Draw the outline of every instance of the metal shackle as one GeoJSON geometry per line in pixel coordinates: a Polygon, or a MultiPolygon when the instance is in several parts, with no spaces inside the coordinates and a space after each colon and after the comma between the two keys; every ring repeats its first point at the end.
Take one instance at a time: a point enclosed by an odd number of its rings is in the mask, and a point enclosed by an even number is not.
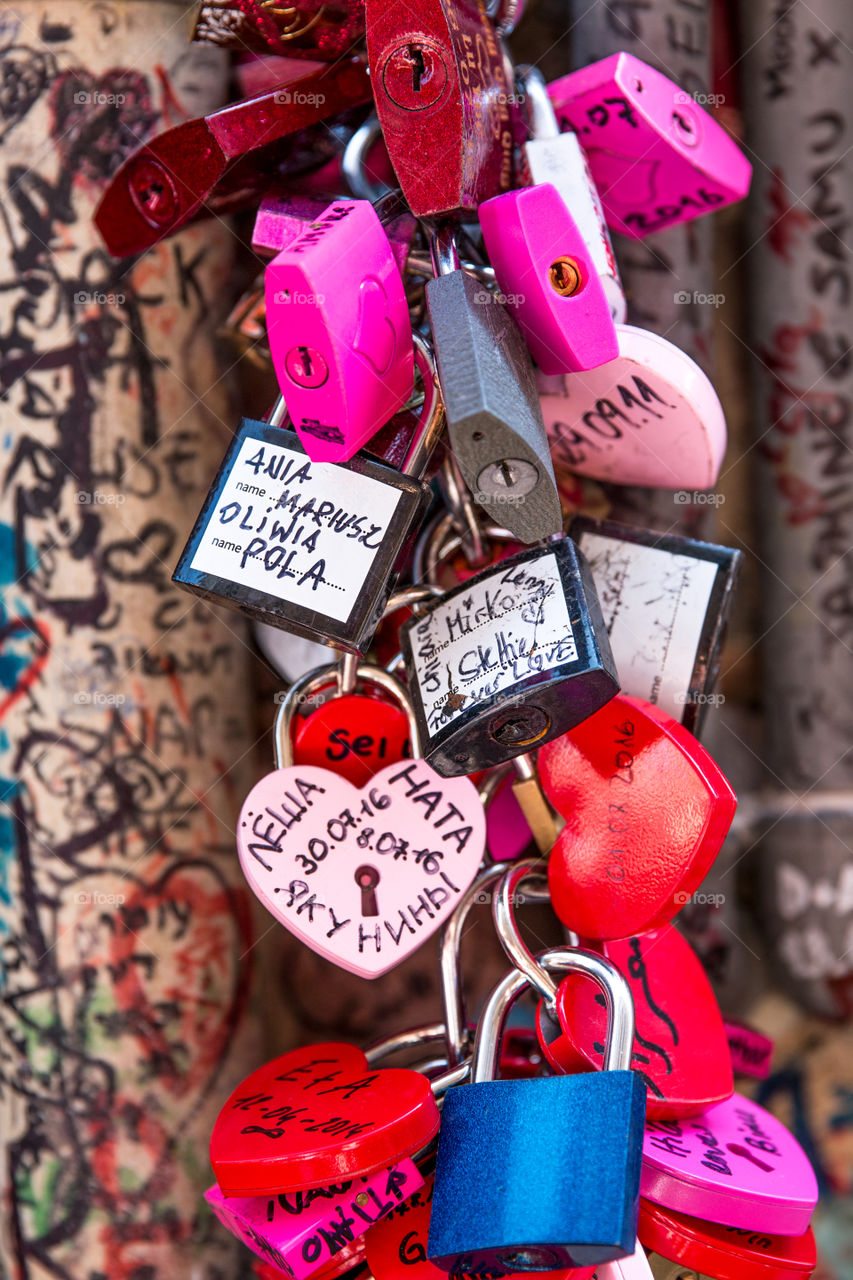
{"type": "Polygon", "coordinates": [[[519,64],[515,69],[515,75],[523,90],[526,100],[529,128],[533,139],[546,139],[558,137],[561,132],[554,107],[547,90],[547,82],[539,69],[528,64],[519,64]]]}
{"type": "Polygon", "coordinates": [[[550,902],[546,864],[540,859],[526,859],[509,865],[498,885],[492,900],[492,910],[495,929],[506,954],[516,969],[524,976],[545,1002],[548,1012],[552,1017],[556,1016],[557,985],[544,967],[537,961],[520,936],[515,918],[515,899],[522,884],[528,884],[530,901],[550,902]]]}

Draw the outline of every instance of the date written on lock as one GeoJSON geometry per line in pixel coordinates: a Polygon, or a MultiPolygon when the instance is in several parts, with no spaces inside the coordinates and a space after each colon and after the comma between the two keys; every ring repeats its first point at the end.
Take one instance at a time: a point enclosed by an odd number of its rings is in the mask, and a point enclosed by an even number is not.
{"type": "Polygon", "coordinates": [[[444,777],[462,774],[507,761],[566,732],[608,702],[620,688],[590,569],[572,540],[562,538],[507,559],[462,584],[401,628],[401,642],[425,759],[444,777]]]}

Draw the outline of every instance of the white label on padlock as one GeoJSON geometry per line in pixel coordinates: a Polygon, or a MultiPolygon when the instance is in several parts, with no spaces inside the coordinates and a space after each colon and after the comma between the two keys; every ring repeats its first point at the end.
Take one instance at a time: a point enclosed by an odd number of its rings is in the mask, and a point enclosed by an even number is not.
{"type": "Polygon", "coordinates": [[[447,725],[472,706],[514,686],[532,674],[576,661],[578,654],[556,557],[552,554],[499,570],[425,614],[409,635],[424,710],[431,733],[447,725]]]}
{"type": "Polygon", "coordinates": [[[363,587],[401,497],[400,490],[333,463],[315,463],[295,451],[251,438],[244,440],[193,556],[190,567],[258,590],[345,623],[363,587]]]}
{"type": "Polygon", "coordinates": [[[680,721],[689,698],[695,659],[718,569],[716,563],[584,531],[578,543],[591,568],[623,693],[647,700],[680,721]]]}

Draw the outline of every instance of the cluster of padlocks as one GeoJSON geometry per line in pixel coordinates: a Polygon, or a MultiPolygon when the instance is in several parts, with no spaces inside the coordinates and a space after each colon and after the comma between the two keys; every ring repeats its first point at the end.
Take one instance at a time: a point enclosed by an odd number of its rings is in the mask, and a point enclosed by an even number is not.
{"type": "Polygon", "coordinates": [[[211,1210],[258,1256],[257,1277],[496,1277],[535,1272],[611,1280],[809,1276],[815,1267],[816,1180],[806,1154],[779,1120],[735,1090],[734,1071],[759,1075],[767,1045],[724,1023],[705,972],[672,920],[704,880],[726,837],[737,805],[731,785],[697,737],[715,682],[740,556],[726,547],[577,515],[581,479],[702,491],[715,485],[727,440],[723,412],[708,378],[665,338],[629,325],[609,232],[641,238],[744,197],[751,166],[718,122],[657,70],[624,53],[546,83],[533,66],[512,66],[504,40],[521,6],[469,0],[280,5],[203,3],[199,36],[259,50],[254,95],[154,138],[121,167],[102,202],[97,223],[115,255],[141,252],[196,217],[256,208],[253,247],[266,265],[232,321],[256,360],[274,370],[282,394],[266,421],[242,420],[174,574],[188,591],[247,613],[288,684],[275,725],[275,768],[252,789],[239,816],[238,852],[247,883],[266,909],[307,947],[361,979],[377,979],[439,933],[443,1019],[362,1048],[335,1042],[296,1049],[255,1070],[224,1103],[211,1139],[211,1210]],[[460,937],[471,906],[489,901],[509,971],[472,1021],[459,974],[460,937]],[[533,955],[516,927],[519,901],[549,902],[565,931],[566,946],[533,955]],[[532,990],[538,1000],[534,1032],[504,1031],[513,1001],[532,990]]]}

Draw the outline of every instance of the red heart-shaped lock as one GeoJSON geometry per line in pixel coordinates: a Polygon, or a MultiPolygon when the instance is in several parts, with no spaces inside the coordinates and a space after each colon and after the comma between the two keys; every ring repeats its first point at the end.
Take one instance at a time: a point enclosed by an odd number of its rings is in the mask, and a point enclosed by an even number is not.
{"type": "Polygon", "coordinates": [[[545,793],[566,821],[549,860],[549,888],[554,909],[565,925],[587,939],[618,939],[640,934],[668,922],[688,900],[705,877],[729,829],[736,807],[736,797],[724,774],[697,740],[670,716],[643,700],[619,695],[571,731],[543,747],[538,754],[538,770],[545,793]]]}
{"type": "Polygon", "coordinates": [[[385,699],[366,694],[354,693],[333,698],[298,722],[294,735],[294,761],[299,764],[309,764],[330,770],[357,786],[363,785],[386,765],[398,762],[411,753],[408,721],[404,709],[385,699]]]}
{"type": "Polygon", "coordinates": [[[369,1070],[363,1051],[343,1043],[325,1043],[291,1051],[254,1071],[233,1091],[217,1118],[210,1141],[210,1158],[218,1184],[225,1196],[267,1194],[329,1185],[342,1179],[386,1168],[425,1145],[439,1129],[439,1115],[428,1080],[414,1071],[399,1069],[369,1070]]]}
{"type": "MultiPolygon", "coordinates": [[[[366,1237],[368,1267],[375,1280],[399,1280],[402,1271],[410,1280],[448,1280],[448,1273],[427,1259],[427,1246],[433,1189],[433,1182],[430,1178],[422,1188],[368,1231],[366,1237]]],[[[594,1266],[567,1270],[536,1273],[537,1280],[590,1280],[595,1274],[594,1266]]],[[[531,1273],[504,1276],[502,1280],[520,1280],[531,1273]]],[[[458,1259],[457,1271],[460,1275],[466,1270],[458,1259]]],[[[473,1270],[470,1275],[481,1275],[481,1271],[473,1270]]]]}
{"type": "MultiPolygon", "coordinates": [[[[631,1066],[647,1084],[647,1114],[651,1119],[696,1115],[731,1096],[735,1088],[725,1026],[711,986],[694,951],[673,926],[667,926],[642,936],[603,944],[599,950],[627,978],[634,1001],[636,1026],[631,1066]]],[[[571,974],[559,984],[557,1002],[558,1015],[563,1034],[544,1048],[549,1061],[559,1070],[570,1072],[602,1068],[607,1019],[604,998],[593,984],[580,975],[571,974]]]]}
{"type": "Polygon", "coordinates": [[[638,1238],[645,1248],[704,1275],[712,1276],[717,1280],[801,1280],[812,1273],[817,1263],[815,1238],[811,1227],[800,1236],[784,1236],[715,1224],[667,1209],[641,1197],[638,1230],[638,1238]]]}

